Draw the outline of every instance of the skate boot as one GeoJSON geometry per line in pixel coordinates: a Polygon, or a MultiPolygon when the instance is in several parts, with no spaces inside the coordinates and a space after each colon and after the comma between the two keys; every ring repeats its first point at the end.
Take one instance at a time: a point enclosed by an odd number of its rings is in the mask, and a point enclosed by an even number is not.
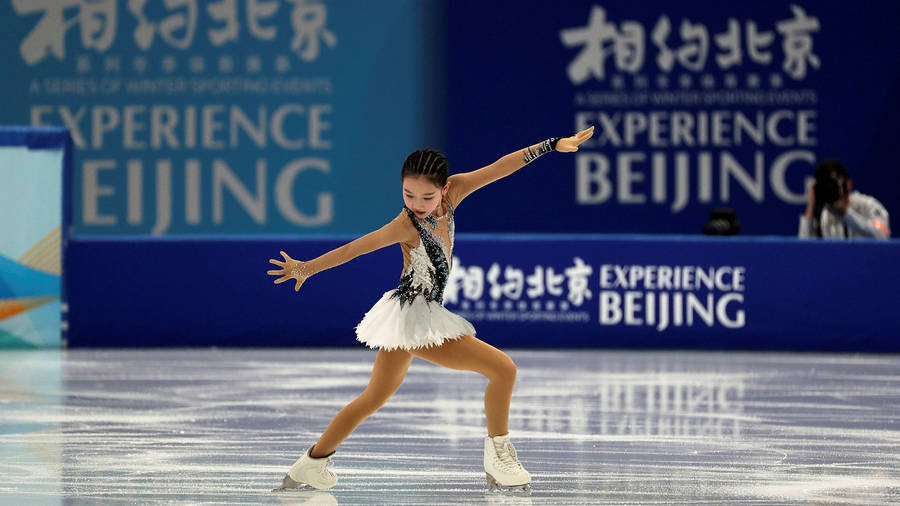
{"type": "Polygon", "coordinates": [[[529,494],[531,490],[530,484],[531,480],[530,474],[524,469],[517,457],[516,451],[507,434],[503,436],[489,437],[485,438],[484,447],[484,466],[490,491],[508,492],[529,494]]]}
{"type": "Polygon", "coordinates": [[[281,490],[303,488],[306,486],[316,489],[322,490],[331,488],[337,483],[338,479],[334,472],[326,468],[332,458],[331,455],[320,458],[312,458],[310,455],[311,447],[295,462],[284,478],[282,485],[281,490]]]}

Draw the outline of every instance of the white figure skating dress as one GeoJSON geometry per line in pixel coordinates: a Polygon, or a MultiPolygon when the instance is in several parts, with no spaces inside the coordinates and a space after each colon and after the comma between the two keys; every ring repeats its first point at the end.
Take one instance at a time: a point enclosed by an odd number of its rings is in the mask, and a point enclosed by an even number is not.
{"type": "Polygon", "coordinates": [[[401,217],[404,213],[419,237],[401,242],[404,258],[404,267],[398,287],[385,293],[366,314],[356,328],[357,339],[371,348],[385,349],[389,351],[397,348],[406,350],[439,345],[449,339],[456,339],[466,335],[475,335],[475,330],[470,322],[443,307],[443,294],[451,267],[455,227],[453,205],[445,198],[438,211],[445,211],[438,217],[431,215],[420,221],[412,211],[404,206],[401,217]]]}
{"type": "MultiPolygon", "coordinates": [[[[357,339],[371,348],[390,350],[437,346],[448,340],[457,339],[466,335],[476,335],[472,323],[442,307],[443,294],[451,267],[455,228],[455,211],[466,197],[479,188],[518,169],[520,164],[497,163],[475,171],[448,176],[449,189],[433,214],[421,220],[406,205],[394,219],[379,229],[298,266],[297,270],[304,279],[368,253],[397,243],[401,245],[404,262],[399,286],[393,290],[386,292],[366,314],[356,328],[357,339]]],[[[503,158],[515,159],[522,154],[516,153],[503,158]]]]}

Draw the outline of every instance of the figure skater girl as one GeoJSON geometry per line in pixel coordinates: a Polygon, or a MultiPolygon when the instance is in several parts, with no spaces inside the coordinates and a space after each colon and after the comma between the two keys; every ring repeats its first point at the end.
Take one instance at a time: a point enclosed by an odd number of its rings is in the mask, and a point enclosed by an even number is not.
{"type": "Polygon", "coordinates": [[[279,269],[269,270],[276,284],[293,279],[295,292],[311,276],[362,255],[397,243],[401,243],[404,265],[398,287],[385,293],[365,315],[356,328],[357,340],[378,351],[369,384],[361,394],[337,414],[317,441],[292,466],[283,480],[282,488],[296,488],[304,485],[317,489],[329,489],[337,483],[337,477],[327,466],[338,446],[367,418],[382,406],[399,388],[413,358],[417,357],[447,368],[477,372],[488,378],[484,401],[487,424],[483,461],[490,490],[529,491],[531,478],[519,461],[508,434],[508,418],[517,367],[507,354],[475,337],[475,330],[470,322],[443,307],[442,296],[451,265],[455,230],[454,213],[463,200],[477,189],[512,173],[550,151],[573,152],[594,133],[592,126],[571,137],[550,139],[509,154],[481,169],[448,177],[448,161],[440,152],[426,149],[413,152],[403,164],[401,176],[404,206],[398,216],[381,228],[309,261],[296,261],[281,250],[283,261],[270,259],[279,269]]]}

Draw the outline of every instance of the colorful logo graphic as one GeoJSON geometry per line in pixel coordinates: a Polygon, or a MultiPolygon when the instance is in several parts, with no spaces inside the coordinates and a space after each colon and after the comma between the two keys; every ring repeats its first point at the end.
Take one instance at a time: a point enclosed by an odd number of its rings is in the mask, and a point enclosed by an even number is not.
{"type": "MultiPolygon", "coordinates": [[[[62,238],[61,197],[63,154],[61,149],[46,149],[34,150],[24,146],[0,146],[0,255],[0,348],[20,348],[59,347],[61,340],[61,248],[62,238]]],[[[0,144],[8,144],[11,140],[3,136],[4,130],[0,128],[0,144]]]]}

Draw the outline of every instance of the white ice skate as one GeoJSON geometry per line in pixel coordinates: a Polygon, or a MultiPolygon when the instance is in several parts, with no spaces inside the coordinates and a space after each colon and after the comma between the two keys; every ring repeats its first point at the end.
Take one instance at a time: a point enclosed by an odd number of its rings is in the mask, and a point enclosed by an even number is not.
{"type": "Polygon", "coordinates": [[[331,456],[319,458],[312,458],[310,455],[311,447],[295,462],[284,478],[282,486],[279,490],[283,490],[303,488],[309,487],[320,490],[328,489],[334,486],[338,480],[336,474],[326,467],[332,459],[331,456]]]}
{"type": "Polygon", "coordinates": [[[531,489],[530,485],[531,477],[518,460],[515,448],[509,439],[509,435],[484,438],[484,465],[490,492],[530,493],[531,489]]]}

